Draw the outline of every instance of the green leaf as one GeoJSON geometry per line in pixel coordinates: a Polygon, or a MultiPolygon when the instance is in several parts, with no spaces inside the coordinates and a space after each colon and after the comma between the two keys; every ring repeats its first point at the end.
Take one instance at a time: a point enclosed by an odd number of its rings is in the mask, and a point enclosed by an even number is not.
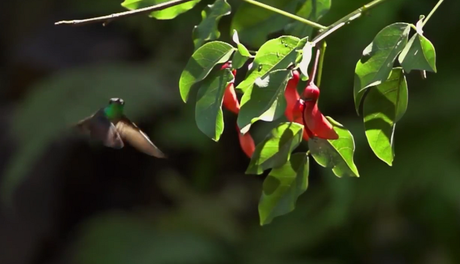
{"type": "Polygon", "coordinates": [[[333,140],[328,140],[317,138],[313,138],[309,139],[308,143],[310,151],[314,159],[320,165],[327,168],[332,168],[333,173],[340,178],[345,175],[359,177],[359,174],[356,166],[354,163],[353,158],[355,146],[353,137],[349,130],[348,130],[330,117],[327,118],[333,126],[336,133],[339,135],[339,139],[333,140]]]}
{"type": "MultiPolygon", "coordinates": [[[[173,19],[177,16],[181,14],[186,12],[194,7],[201,0],[194,0],[185,3],[174,6],[161,10],[150,13],[149,16],[160,20],[164,20],[173,19]]],[[[172,0],[125,0],[121,5],[129,10],[134,10],[147,7],[152,6],[171,1],[172,0]]]]}
{"type": "Polygon", "coordinates": [[[427,38],[420,34],[416,33],[409,41],[399,56],[398,59],[405,71],[409,73],[413,70],[422,70],[434,72],[437,72],[436,65],[436,56],[435,49],[433,45],[427,38]]]}
{"type": "Polygon", "coordinates": [[[285,122],[280,124],[270,132],[262,142],[257,145],[252,157],[249,165],[246,171],[246,174],[255,174],[259,175],[263,173],[264,170],[278,167],[284,164],[289,160],[291,153],[302,141],[303,127],[301,124],[285,122]]]}
{"type": "Polygon", "coordinates": [[[238,116],[237,123],[241,130],[241,133],[245,134],[250,128],[251,124],[252,124],[259,120],[269,122],[281,117],[283,115],[286,108],[286,100],[284,96],[284,92],[290,73],[288,70],[279,70],[272,72],[266,77],[268,82],[266,87],[258,87],[257,85],[253,85],[250,89],[245,92],[241,100],[241,108],[238,116]]]}
{"type": "Polygon", "coordinates": [[[228,83],[234,79],[230,69],[221,70],[217,69],[205,79],[198,91],[195,112],[195,117],[198,128],[205,134],[216,142],[219,141],[221,135],[224,129],[224,124],[222,108],[222,103],[225,90],[228,83]]]}
{"type": "MultiPolygon", "coordinates": [[[[248,3],[242,3],[236,11],[233,17],[231,25],[231,31],[236,30],[238,31],[243,42],[255,48],[259,47],[266,41],[269,34],[282,30],[287,23],[292,21],[288,18],[273,12],[248,3]]],[[[262,2],[266,4],[283,10],[292,13],[296,11],[299,1],[273,0],[263,0],[262,2]]]]}
{"type": "Polygon", "coordinates": [[[232,61],[232,65],[234,69],[240,69],[246,63],[249,58],[250,57],[244,56],[243,56],[239,49],[233,54],[232,61]]]}
{"type": "Polygon", "coordinates": [[[252,57],[250,53],[246,47],[242,44],[239,41],[238,33],[234,29],[233,40],[237,45],[237,50],[234,54],[232,60],[232,62],[233,68],[238,69],[242,67],[250,57],[252,57]]]}
{"type": "Polygon", "coordinates": [[[388,80],[375,87],[371,88],[364,99],[363,106],[363,112],[366,135],[368,141],[371,148],[377,157],[386,163],[391,167],[394,157],[394,144],[393,140],[396,122],[400,120],[406,111],[408,102],[408,93],[406,80],[402,68],[398,67],[393,69],[388,80]]]}
{"type": "Polygon", "coordinates": [[[245,80],[236,87],[244,92],[252,86],[257,78],[263,77],[271,71],[279,69],[286,69],[290,63],[294,62],[297,55],[296,49],[298,48],[300,40],[298,38],[290,36],[281,36],[281,37],[267,41],[259,50],[256,55],[252,66],[245,80]]]}
{"type": "Polygon", "coordinates": [[[354,81],[354,100],[357,113],[366,88],[377,85],[386,80],[390,74],[395,59],[405,46],[407,43],[408,36],[410,29],[410,25],[406,23],[394,23],[384,28],[376,35],[374,39],[363,51],[363,55],[356,65],[354,81]]]}
{"type": "Polygon", "coordinates": [[[215,65],[228,61],[234,50],[234,49],[231,45],[224,42],[217,41],[213,41],[205,44],[196,50],[191,57],[181,75],[179,82],[179,86],[181,97],[184,102],[187,102],[188,96],[193,85],[198,82],[204,79],[209,73],[215,65]]]}
{"type": "MultiPolygon", "coordinates": [[[[296,13],[296,15],[314,22],[318,22],[329,10],[331,7],[331,0],[310,0],[306,1],[303,1],[304,3],[296,13]]],[[[305,24],[298,21],[294,21],[286,26],[285,30],[288,34],[296,36],[301,38],[303,37],[310,36],[313,30],[311,26],[305,24]]]]}
{"type": "Polygon", "coordinates": [[[222,17],[231,13],[231,7],[226,0],[216,0],[213,5],[208,5],[201,13],[202,17],[202,21],[199,25],[194,28],[193,32],[193,36],[195,49],[197,49],[207,41],[217,39],[220,37],[220,33],[218,30],[218,24],[221,18],[222,17]]]}
{"type": "Polygon", "coordinates": [[[268,224],[276,217],[287,214],[295,209],[295,205],[298,197],[305,192],[308,186],[309,166],[309,156],[305,153],[294,153],[287,162],[280,167],[274,168],[271,171],[264,181],[262,194],[259,203],[258,207],[260,219],[260,225],[264,225],[268,224]]]}

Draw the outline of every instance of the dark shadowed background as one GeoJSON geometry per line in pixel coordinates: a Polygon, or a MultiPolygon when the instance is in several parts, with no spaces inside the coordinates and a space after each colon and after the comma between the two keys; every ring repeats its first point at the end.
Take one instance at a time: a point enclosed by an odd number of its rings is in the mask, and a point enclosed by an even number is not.
{"type": "MultiPolygon", "coordinates": [[[[82,18],[123,11],[118,0],[34,0],[0,1],[0,144],[1,196],[7,203],[2,205],[0,220],[0,264],[136,264],[159,263],[335,264],[344,263],[407,264],[443,264],[460,263],[460,97],[458,59],[459,1],[446,1],[425,27],[425,35],[436,47],[438,73],[423,81],[415,71],[408,76],[409,94],[408,111],[395,130],[396,157],[393,167],[388,167],[373,155],[364,136],[363,123],[354,110],[352,91],[354,67],[364,48],[383,27],[394,22],[416,22],[420,14],[427,14],[437,1],[433,0],[392,0],[378,7],[368,15],[343,28],[329,37],[322,85],[321,110],[351,130],[356,140],[355,161],[360,171],[361,178],[338,178],[312,162],[309,189],[300,198],[293,213],[275,219],[272,224],[260,228],[257,211],[263,176],[244,175],[248,160],[239,147],[238,138],[233,125],[228,125],[219,143],[215,143],[199,131],[195,124],[193,104],[182,104],[178,90],[179,76],[193,50],[191,30],[201,20],[200,11],[209,1],[203,1],[192,10],[171,21],[159,21],[142,15],[113,22],[106,27],[97,24],[80,27],[53,26],[56,20],[82,18]],[[86,140],[69,126],[105,105],[111,97],[125,98],[127,113],[170,158],[166,160],[152,158],[127,147],[121,150],[114,150],[86,140]]],[[[332,0],[332,9],[321,22],[329,24],[366,2],[332,0]]],[[[223,40],[229,41],[230,15],[219,23],[223,40]]],[[[265,135],[264,125],[258,125],[252,133],[257,142],[265,135]]],[[[226,124],[234,124],[235,116],[226,112],[226,124]]],[[[229,1],[235,8],[239,1],[229,1]]]]}

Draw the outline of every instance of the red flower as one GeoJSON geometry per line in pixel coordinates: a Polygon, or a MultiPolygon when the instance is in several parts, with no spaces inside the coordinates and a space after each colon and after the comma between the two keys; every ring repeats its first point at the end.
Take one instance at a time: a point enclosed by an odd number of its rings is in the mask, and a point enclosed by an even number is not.
{"type": "Polygon", "coordinates": [[[252,137],[249,133],[243,134],[240,131],[240,129],[237,124],[236,127],[239,138],[240,146],[244,153],[245,153],[250,159],[255,150],[255,145],[254,141],[252,137]]]}
{"type": "MultiPolygon", "coordinates": [[[[234,80],[228,84],[225,90],[223,100],[223,104],[225,108],[234,113],[238,115],[240,107],[239,102],[235,91],[234,84],[234,80]]],[[[236,74],[236,70],[233,70],[232,73],[235,79],[236,74]]]]}
{"type": "Polygon", "coordinates": [[[293,115],[296,104],[300,98],[300,97],[297,91],[297,85],[299,81],[300,77],[299,71],[295,70],[294,69],[292,78],[288,81],[285,91],[285,97],[287,102],[287,106],[285,111],[285,115],[287,119],[292,123],[294,119],[293,115]]]}
{"type": "Polygon", "coordinates": [[[300,78],[298,70],[294,70],[293,77],[289,80],[285,90],[285,96],[287,103],[285,114],[286,118],[291,122],[295,122],[304,125],[304,131],[303,138],[307,141],[313,137],[317,137],[325,139],[338,139],[338,135],[333,129],[333,127],[320,111],[317,106],[317,102],[320,92],[319,88],[311,81],[304,90],[301,99],[296,88],[300,78]]]}
{"type": "MultiPolygon", "coordinates": [[[[292,78],[288,82],[285,91],[285,96],[287,103],[285,114],[286,118],[291,122],[295,122],[304,125],[303,118],[303,110],[304,106],[300,97],[297,90],[297,85],[300,79],[300,75],[298,70],[294,70],[292,78]]],[[[309,136],[306,128],[304,131],[303,137],[305,141],[309,141],[309,136]]]]}
{"type": "MultiPolygon", "coordinates": [[[[233,70],[232,73],[234,78],[227,86],[225,92],[224,91],[223,104],[224,108],[238,115],[240,108],[238,98],[237,98],[234,86],[234,82],[236,74],[236,70],[233,70]]],[[[244,153],[250,158],[255,150],[255,145],[254,141],[252,137],[249,133],[243,134],[240,131],[240,129],[236,123],[237,134],[239,138],[240,146],[244,153]]],[[[225,69],[231,67],[231,63],[227,61],[220,69],[225,69]]]]}
{"type": "Polygon", "coordinates": [[[320,91],[318,87],[314,83],[310,82],[303,92],[304,106],[304,110],[303,114],[304,124],[313,135],[320,138],[325,139],[337,139],[339,138],[338,134],[334,131],[333,127],[330,122],[326,119],[319,109],[317,103],[319,97],[320,91]]]}

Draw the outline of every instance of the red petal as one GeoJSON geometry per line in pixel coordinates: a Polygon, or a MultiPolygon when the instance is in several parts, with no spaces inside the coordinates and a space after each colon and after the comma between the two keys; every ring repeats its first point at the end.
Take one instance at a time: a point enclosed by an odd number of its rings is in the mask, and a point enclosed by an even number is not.
{"type": "Polygon", "coordinates": [[[293,72],[293,76],[288,82],[285,91],[285,96],[287,103],[285,114],[286,118],[291,122],[293,122],[294,118],[294,109],[300,97],[297,91],[297,85],[299,81],[300,76],[297,70],[296,70],[294,71],[293,72]]]}
{"type": "Polygon", "coordinates": [[[239,101],[238,100],[234,87],[233,83],[229,83],[226,88],[224,93],[223,102],[224,107],[230,111],[236,114],[238,114],[240,109],[239,101]]]}
{"type": "MultiPolygon", "coordinates": [[[[292,113],[293,119],[296,120],[302,120],[302,116],[304,111],[305,105],[305,104],[304,100],[300,99],[299,98],[293,108],[292,113]]],[[[303,124],[303,121],[300,123],[303,124]]]]}
{"type": "Polygon", "coordinates": [[[306,125],[311,132],[317,137],[325,139],[339,139],[338,135],[333,129],[333,127],[329,121],[323,115],[318,108],[316,101],[305,101],[305,109],[304,114],[306,125]]]}
{"type": "Polygon", "coordinates": [[[293,122],[304,125],[304,130],[303,137],[305,141],[308,141],[311,136],[313,136],[313,135],[304,124],[303,118],[303,114],[305,106],[305,104],[303,100],[301,99],[299,99],[296,103],[294,107],[292,115],[293,115],[293,122]],[[311,135],[309,138],[309,134],[311,135]]]}
{"type": "Polygon", "coordinates": [[[302,116],[301,116],[294,118],[294,122],[298,123],[299,124],[304,125],[304,129],[303,138],[305,141],[308,141],[310,137],[313,137],[313,135],[304,124],[302,116]]]}
{"type": "Polygon", "coordinates": [[[236,125],[238,135],[239,137],[240,146],[244,153],[250,158],[251,158],[255,150],[255,145],[254,141],[252,137],[249,133],[243,134],[240,131],[239,127],[237,126],[236,125]]]}
{"type": "Polygon", "coordinates": [[[320,91],[318,87],[313,83],[309,83],[303,92],[302,97],[304,100],[313,101],[317,101],[319,97],[320,91]]]}

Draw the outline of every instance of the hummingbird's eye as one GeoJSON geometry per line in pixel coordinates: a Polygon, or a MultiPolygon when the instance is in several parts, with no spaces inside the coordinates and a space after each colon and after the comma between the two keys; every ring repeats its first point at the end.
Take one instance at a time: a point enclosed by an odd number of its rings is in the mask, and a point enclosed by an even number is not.
{"type": "Polygon", "coordinates": [[[123,99],[119,98],[111,98],[109,102],[109,104],[115,103],[119,104],[124,105],[124,103],[123,99]]]}

